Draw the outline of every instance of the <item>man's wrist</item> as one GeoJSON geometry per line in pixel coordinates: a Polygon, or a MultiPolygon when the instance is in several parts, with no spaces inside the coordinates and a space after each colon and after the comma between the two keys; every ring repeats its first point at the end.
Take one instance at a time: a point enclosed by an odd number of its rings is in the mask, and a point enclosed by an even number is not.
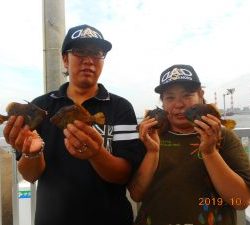
{"type": "Polygon", "coordinates": [[[23,152],[22,154],[24,158],[28,159],[32,159],[40,157],[43,153],[44,147],[44,143],[43,143],[40,150],[38,152],[32,153],[25,153],[23,152]]]}

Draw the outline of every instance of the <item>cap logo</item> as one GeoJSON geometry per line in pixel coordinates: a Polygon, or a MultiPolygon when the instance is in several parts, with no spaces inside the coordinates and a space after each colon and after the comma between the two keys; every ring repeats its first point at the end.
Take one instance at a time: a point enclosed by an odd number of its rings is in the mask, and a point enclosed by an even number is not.
{"type": "Polygon", "coordinates": [[[80,37],[81,38],[94,38],[103,39],[101,35],[97,32],[93,30],[89,29],[91,28],[87,28],[83,30],[83,29],[78,30],[74,32],[71,36],[71,39],[75,39],[80,37]]]}
{"type": "Polygon", "coordinates": [[[180,80],[178,79],[187,80],[192,80],[192,74],[193,76],[192,72],[186,69],[179,68],[175,68],[171,71],[169,71],[164,74],[161,79],[161,83],[164,84],[174,80],[180,80]]]}

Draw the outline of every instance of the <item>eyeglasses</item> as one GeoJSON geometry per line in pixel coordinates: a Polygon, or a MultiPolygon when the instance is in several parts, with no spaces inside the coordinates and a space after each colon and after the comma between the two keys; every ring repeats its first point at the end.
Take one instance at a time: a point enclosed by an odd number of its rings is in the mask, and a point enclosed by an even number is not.
{"type": "Polygon", "coordinates": [[[69,52],[71,53],[75,56],[80,57],[90,57],[96,59],[104,59],[106,55],[107,54],[102,51],[103,50],[95,49],[85,49],[73,48],[68,50],[65,52],[69,52]]]}

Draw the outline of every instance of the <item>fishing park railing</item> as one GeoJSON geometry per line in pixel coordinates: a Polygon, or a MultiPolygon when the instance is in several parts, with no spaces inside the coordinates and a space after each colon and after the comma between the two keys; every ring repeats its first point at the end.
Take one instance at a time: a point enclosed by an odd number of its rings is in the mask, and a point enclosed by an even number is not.
{"type": "MultiPolygon", "coordinates": [[[[17,166],[14,153],[10,146],[4,141],[3,137],[0,137],[0,225],[34,225],[35,206],[36,200],[36,184],[31,184],[27,182],[23,181],[20,175],[17,170],[17,166]]],[[[248,154],[250,159],[250,128],[236,128],[235,131],[239,137],[240,137],[245,150],[248,154]]],[[[250,225],[250,206],[244,211],[238,211],[238,225],[250,225]]],[[[137,213],[138,205],[129,198],[132,204],[133,209],[135,216],[137,213]]]]}

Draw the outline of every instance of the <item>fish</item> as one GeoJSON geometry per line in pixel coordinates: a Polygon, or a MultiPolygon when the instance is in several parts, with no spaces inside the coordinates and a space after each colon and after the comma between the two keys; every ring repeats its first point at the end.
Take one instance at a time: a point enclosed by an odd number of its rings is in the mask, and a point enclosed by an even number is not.
{"type": "MultiPolygon", "coordinates": [[[[151,118],[155,118],[158,122],[157,124],[152,127],[152,129],[158,129],[160,131],[165,130],[165,128],[169,126],[168,118],[167,117],[168,113],[164,110],[158,107],[154,108],[156,109],[148,110],[146,110],[145,113],[144,118],[148,117],[151,118]]],[[[138,124],[136,128],[137,130],[138,132],[139,130],[140,124],[138,124]]]]}
{"type": "Polygon", "coordinates": [[[234,129],[236,125],[236,123],[234,120],[230,119],[222,119],[219,111],[215,105],[213,104],[196,104],[186,109],[184,113],[185,117],[189,120],[189,122],[195,126],[194,121],[195,120],[201,120],[201,117],[205,115],[210,114],[220,119],[222,125],[230,129],[234,129]]]}
{"type": "Polygon", "coordinates": [[[164,110],[158,107],[154,108],[156,109],[150,110],[146,110],[144,118],[145,117],[154,118],[159,122],[154,126],[152,128],[156,129],[160,129],[165,123],[167,119],[167,112],[164,110]]]}
{"type": "Polygon", "coordinates": [[[97,114],[92,115],[83,107],[81,105],[75,104],[73,104],[75,105],[65,106],[58,110],[58,112],[50,118],[50,122],[55,125],[61,129],[62,129],[66,128],[67,124],[72,123],[76,120],[82,121],[83,122],[88,125],[98,124],[100,125],[104,125],[105,123],[105,117],[103,113],[101,112],[95,113],[97,114]]]}
{"type": "Polygon", "coordinates": [[[44,120],[48,113],[44,110],[34,104],[27,101],[26,100],[27,104],[24,104],[16,102],[12,102],[8,104],[6,108],[7,116],[1,115],[0,113],[0,124],[4,123],[3,122],[8,120],[10,116],[23,116],[24,118],[24,124],[29,125],[30,129],[32,130],[36,129],[39,124],[44,120]]]}

